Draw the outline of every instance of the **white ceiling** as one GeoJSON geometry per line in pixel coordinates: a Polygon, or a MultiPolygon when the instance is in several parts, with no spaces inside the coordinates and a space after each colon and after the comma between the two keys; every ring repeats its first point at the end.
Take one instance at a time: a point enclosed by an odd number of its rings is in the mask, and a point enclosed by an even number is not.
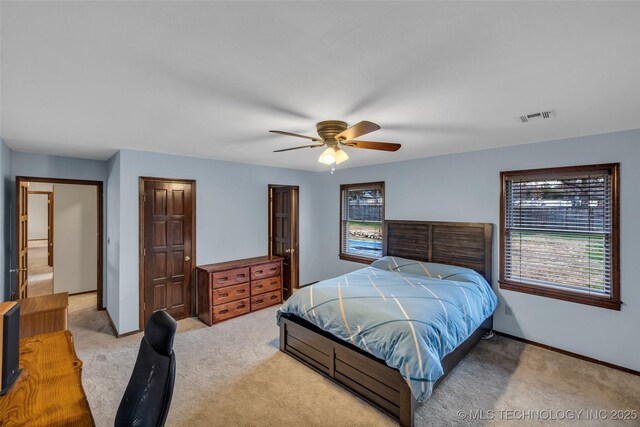
{"type": "Polygon", "coordinates": [[[1,136],[13,150],[99,159],[109,158],[119,147],[311,170],[328,169],[316,161],[321,149],[276,153],[272,150],[306,144],[304,140],[268,134],[269,128],[315,135],[316,121],[339,118],[351,124],[366,119],[380,124],[382,129],[361,139],[400,142],[403,148],[395,153],[350,149],[350,160],[338,167],[349,167],[627,129],[640,128],[640,3],[551,2],[450,3],[390,2],[171,2],[1,2],[1,136]],[[521,124],[518,116],[552,108],[558,113],[555,119],[521,124]]]}

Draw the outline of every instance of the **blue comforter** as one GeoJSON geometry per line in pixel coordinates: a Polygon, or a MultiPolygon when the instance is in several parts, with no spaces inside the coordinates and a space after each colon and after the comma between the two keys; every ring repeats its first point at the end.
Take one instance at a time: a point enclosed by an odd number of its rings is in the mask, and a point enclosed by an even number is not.
{"type": "Polygon", "coordinates": [[[471,335],[480,324],[492,314],[497,306],[497,299],[490,286],[483,277],[473,270],[441,264],[427,263],[395,257],[384,257],[365,268],[302,288],[284,303],[278,312],[278,320],[283,313],[292,314],[305,319],[333,335],[351,343],[385,361],[390,366],[399,370],[409,385],[417,400],[422,401],[430,396],[433,384],[444,373],[440,361],[471,335]]]}

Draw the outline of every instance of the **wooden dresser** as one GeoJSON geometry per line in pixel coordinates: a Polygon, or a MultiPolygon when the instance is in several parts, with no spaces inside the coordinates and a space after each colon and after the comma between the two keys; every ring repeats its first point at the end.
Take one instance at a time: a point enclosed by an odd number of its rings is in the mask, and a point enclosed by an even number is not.
{"type": "Polygon", "coordinates": [[[209,326],[222,321],[277,304],[282,303],[282,268],[283,258],[275,256],[258,257],[198,266],[196,270],[196,276],[198,291],[198,318],[209,326]]]}

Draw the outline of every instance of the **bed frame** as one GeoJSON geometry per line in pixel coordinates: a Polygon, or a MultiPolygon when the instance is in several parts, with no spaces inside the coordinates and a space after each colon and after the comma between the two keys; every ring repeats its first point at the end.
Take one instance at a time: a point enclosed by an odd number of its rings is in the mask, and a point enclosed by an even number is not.
{"type": "MultiPolygon", "coordinates": [[[[414,423],[414,412],[417,404],[408,385],[397,369],[391,368],[383,361],[353,345],[335,337],[303,319],[293,315],[283,315],[280,324],[280,350],[331,379],[398,420],[401,426],[412,427],[414,423]]],[[[471,268],[479,272],[491,284],[491,267],[493,224],[476,223],[386,220],[384,226],[383,254],[424,261],[448,264],[471,268]]],[[[434,383],[435,388],[485,334],[492,329],[492,317],[489,317],[468,339],[441,360],[445,374],[434,383]]]]}

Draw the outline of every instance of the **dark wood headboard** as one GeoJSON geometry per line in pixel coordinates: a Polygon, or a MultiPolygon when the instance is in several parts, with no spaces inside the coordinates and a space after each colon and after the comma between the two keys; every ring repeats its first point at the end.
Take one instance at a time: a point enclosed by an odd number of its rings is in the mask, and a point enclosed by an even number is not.
{"type": "Polygon", "coordinates": [[[429,262],[454,265],[470,268],[481,274],[491,285],[492,273],[492,250],[493,224],[485,223],[445,222],[424,221],[384,220],[383,254],[429,262]]]}

